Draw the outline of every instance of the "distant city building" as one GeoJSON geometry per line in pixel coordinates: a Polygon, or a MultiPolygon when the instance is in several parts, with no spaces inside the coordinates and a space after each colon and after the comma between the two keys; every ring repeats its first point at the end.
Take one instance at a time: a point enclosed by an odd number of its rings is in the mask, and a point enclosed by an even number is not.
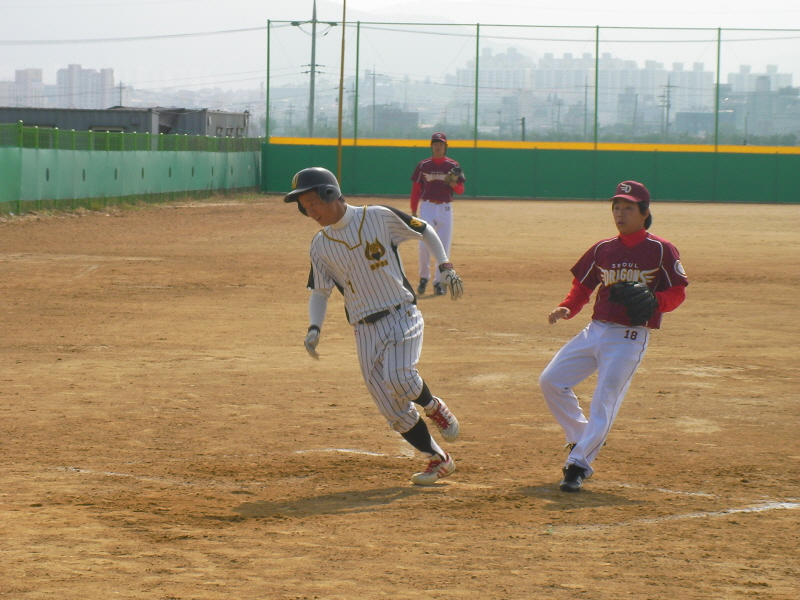
{"type": "Polygon", "coordinates": [[[738,73],[732,73],[727,75],[727,82],[731,85],[733,93],[762,92],[776,92],[782,88],[792,87],[792,74],[784,73],[778,73],[778,65],[767,65],[765,73],[753,73],[750,65],[741,65],[738,73]]]}
{"type": "MultiPolygon", "coordinates": [[[[532,89],[536,88],[532,79],[532,72],[537,67],[532,59],[521,54],[513,46],[506,53],[494,54],[491,48],[484,48],[479,61],[479,72],[478,83],[482,96],[486,99],[499,99],[514,90],[532,89]]],[[[467,97],[470,90],[474,90],[476,79],[475,75],[476,61],[472,59],[467,62],[466,68],[457,69],[456,76],[456,84],[461,94],[467,97]]]]}
{"type": "MultiPolygon", "coordinates": [[[[592,140],[596,114],[601,133],[621,137],[684,135],[705,138],[709,131],[709,115],[715,114],[717,75],[702,62],[665,64],[655,60],[628,60],[604,53],[597,59],[592,53],[528,56],[510,46],[504,53],[484,47],[477,62],[474,57],[439,79],[376,72],[374,66],[344,80],[343,135],[391,137],[415,137],[433,127],[448,127],[463,138],[471,135],[475,128],[476,62],[479,68],[477,98],[479,136],[494,136],[506,139],[555,139],[592,140]]],[[[0,106],[11,108],[73,108],[77,110],[150,109],[148,131],[200,132],[199,124],[188,124],[197,112],[248,114],[249,136],[265,135],[269,116],[269,135],[305,135],[308,131],[309,83],[271,84],[267,111],[265,88],[237,90],[209,87],[202,89],[138,89],[115,81],[113,69],[86,69],[75,63],[57,71],[55,83],[44,84],[42,68],[17,69],[14,81],[0,81],[0,106]]],[[[800,101],[790,73],[780,73],[777,65],[768,65],[762,71],[743,64],[719,86],[720,118],[710,120],[729,132],[746,130],[748,135],[762,136],[800,133],[800,101]]],[[[336,131],[339,112],[338,85],[317,86],[315,96],[316,135],[327,137],[336,131]]],[[[90,123],[81,121],[78,127],[141,131],[130,124],[92,118],[90,123]]],[[[229,128],[237,132],[242,126],[224,124],[204,130],[202,134],[227,136],[229,128]]]]}
{"type": "MultiPolygon", "coordinates": [[[[640,68],[636,61],[617,58],[605,52],[597,63],[592,53],[584,53],[579,57],[567,52],[559,58],[548,52],[536,62],[511,48],[508,52],[495,55],[490,49],[485,49],[479,61],[479,100],[487,113],[502,111],[514,121],[524,118],[531,129],[542,131],[561,131],[564,127],[574,132],[581,132],[589,116],[593,119],[596,70],[599,66],[598,97],[599,122],[603,125],[626,124],[634,128],[650,123],[644,130],[663,128],[668,117],[678,111],[698,110],[713,106],[714,74],[705,70],[704,63],[695,63],[690,70],[685,70],[683,63],[674,63],[670,72],[659,62],[647,59],[640,68]],[[521,98],[515,103],[500,99],[514,94],[521,98]]],[[[467,102],[474,93],[476,60],[471,59],[465,68],[457,69],[455,102],[467,102]]]]}
{"type": "Polygon", "coordinates": [[[238,113],[214,111],[206,109],[194,110],[179,108],[136,108],[116,107],[103,110],[77,109],[25,108],[0,108],[0,123],[22,123],[26,126],[64,130],[161,134],[180,134],[222,137],[248,137],[249,112],[238,113]]]}
{"type": "Polygon", "coordinates": [[[103,69],[99,71],[92,69],[83,69],[79,64],[70,64],[67,68],[58,70],[56,76],[57,84],[57,106],[65,108],[104,109],[115,105],[115,86],[113,69],[103,69]]]}
{"type": "Polygon", "coordinates": [[[418,127],[419,121],[419,113],[404,111],[397,105],[378,105],[376,106],[366,106],[367,120],[373,116],[369,113],[374,110],[375,131],[378,133],[384,133],[397,134],[404,131],[413,131],[418,127]]]}
{"type": "Polygon", "coordinates": [[[0,105],[5,106],[20,106],[43,107],[46,105],[46,87],[42,79],[42,69],[26,69],[15,71],[15,78],[14,82],[0,82],[0,105]]]}

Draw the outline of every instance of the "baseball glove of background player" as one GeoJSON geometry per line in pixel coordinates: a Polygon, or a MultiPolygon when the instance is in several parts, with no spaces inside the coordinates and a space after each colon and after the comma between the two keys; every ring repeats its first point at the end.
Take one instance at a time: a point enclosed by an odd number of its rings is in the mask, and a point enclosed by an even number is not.
{"type": "Polygon", "coordinates": [[[459,178],[462,174],[463,170],[459,167],[453,167],[445,176],[444,181],[446,184],[457,183],[459,178]]]}
{"type": "Polygon", "coordinates": [[[658,305],[657,299],[649,287],[642,283],[638,282],[623,282],[611,285],[609,300],[612,302],[624,305],[631,320],[631,325],[636,326],[644,325],[653,315],[658,305]]]}

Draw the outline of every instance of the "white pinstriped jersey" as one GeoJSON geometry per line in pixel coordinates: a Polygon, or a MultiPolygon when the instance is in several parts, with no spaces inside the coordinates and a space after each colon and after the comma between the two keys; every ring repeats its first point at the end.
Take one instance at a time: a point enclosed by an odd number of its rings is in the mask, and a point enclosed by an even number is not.
{"type": "Polygon", "coordinates": [[[327,225],[313,238],[310,251],[311,267],[308,284],[309,289],[331,289],[335,286],[343,294],[348,321],[353,325],[368,315],[408,302],[415,303],[416,299],[411,286],[405,276],[397,247],[401,242],[413,239],[419,240],[428,224],[391,207],[379,206],[347,207],[355,213],[346,227],[336,229],[327,225]]]}

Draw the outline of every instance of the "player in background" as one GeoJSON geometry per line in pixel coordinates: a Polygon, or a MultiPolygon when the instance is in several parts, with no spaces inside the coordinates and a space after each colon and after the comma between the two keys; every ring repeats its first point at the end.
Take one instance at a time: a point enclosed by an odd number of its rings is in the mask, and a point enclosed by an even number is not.
{"type": "MultiPolygon", "coordinates": [[[[437,132],[431,138],[432,157],[419,162],[412,175],[412,187],[410,201],[412,216],[418,217],[433,227],[441,240],[446,253],[450,254],[453,226],[453,213],[452,208],[453,194],[463,195],[465,178],[459,164],[446,156],[447,140],[445,133],[437,132]]],[[[431,277],[430,270],[431,254],[424,243],[419,244],[419,282],[417,293],[424,294],[431,277]]],[[[441,283],[441,274],[435,271],[433,279],[433,287],[435,295],[444,295],[445,291],[441,283]]]]}
{"type": "Polygon", "coordinates": [[[592,246],[571,269],[573,276],[572,287],[565,300],[548,315],[549,324],[572,318],[587,304],[594,289],[599,287],[590,324],[562,347],[542,373],[539,381],[546,403],[565,433],[569,455],[564,466],[560,489],[565,492],[577,492],[593,472],[592,463],[603,446],[634,375],[645,354],[652,330],[660,327],[662,314],[676,309],[684,300],[688,281],[677,250],[671,243],[648,232],[652,222],[649,193],[645,186],[635,181],[626,181],[619,184],[611,200],[613,220],[620,235],[599,242],[592,246]],[[572,388],[597,371],[597,382],[587,419],[572,388]],[[646,298],[642,304],[629,308],[619,298],[630,291],[646,298]]]}
{"type": "Polygon", "coordinates": [[[422,240],[435,258],[442,277],[454,301],[463,294],[463,284],[455,272],[434,229],[422,221],[390,207],[376,206],[351,207],[343,198],[336,177],[326,169],[314,167],[298,171],[292,182],[292,191],[284,197],[285,202],[296,202],[300,212],[316,221],[322,228],[313,238],[310,249],[311,267],[308,284],[311,293],[308,306],[310,323],[304,343],[309,356],[319,359],[317,349],[330,295],[334,287],[343,295],[347,320],[354,327],[358,357],[363,377],[373,400],[391,428],[429,459],[426,470],[414,474],[411,479],[416,485],[432,485],[455,471],[455,461],[432,437],[424,420],[420,418],[417,405],[437,427],[445,441],[454,442],[459,436],[459,423],[445,403],[433,394],[418,373],[417,366],[422,350],[424,322],[411,286],[405,276],[397,249],[399,244],[408,240],[422,240]]]}

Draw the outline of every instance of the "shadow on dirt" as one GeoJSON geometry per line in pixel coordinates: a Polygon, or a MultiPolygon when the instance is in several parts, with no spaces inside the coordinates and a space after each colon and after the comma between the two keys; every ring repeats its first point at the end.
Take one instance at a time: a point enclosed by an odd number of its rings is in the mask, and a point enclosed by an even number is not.
{"type": "Polygon", "coordinates": [[[240,518],[295,518],[326,514],[342,514],[366,512],[385,507],[400,500],[415,496],[421,493],[428,493],[432,490],[412,487],[392,487],[361,491],[348,491],[294,500],[285,500],[276,502],[268,501],[256,501],[243,503],[233,510],[240,518]]]}
{"type": "Polygon", "coordinates": [[[591,508],[609,506],[634,506],[644,504],[641,500],[634,500],[612,493],[596,491],[592,491],[590,487],[585,487],[578,493],[566,493],[559,490],[558,483],[553,484],[535,487],[523,487],[518,490],[526,496],[538,498],[547,502],[541,507],[545,510],[557,511],[562,510],[571,510],[583,508],[591,508]]]}

